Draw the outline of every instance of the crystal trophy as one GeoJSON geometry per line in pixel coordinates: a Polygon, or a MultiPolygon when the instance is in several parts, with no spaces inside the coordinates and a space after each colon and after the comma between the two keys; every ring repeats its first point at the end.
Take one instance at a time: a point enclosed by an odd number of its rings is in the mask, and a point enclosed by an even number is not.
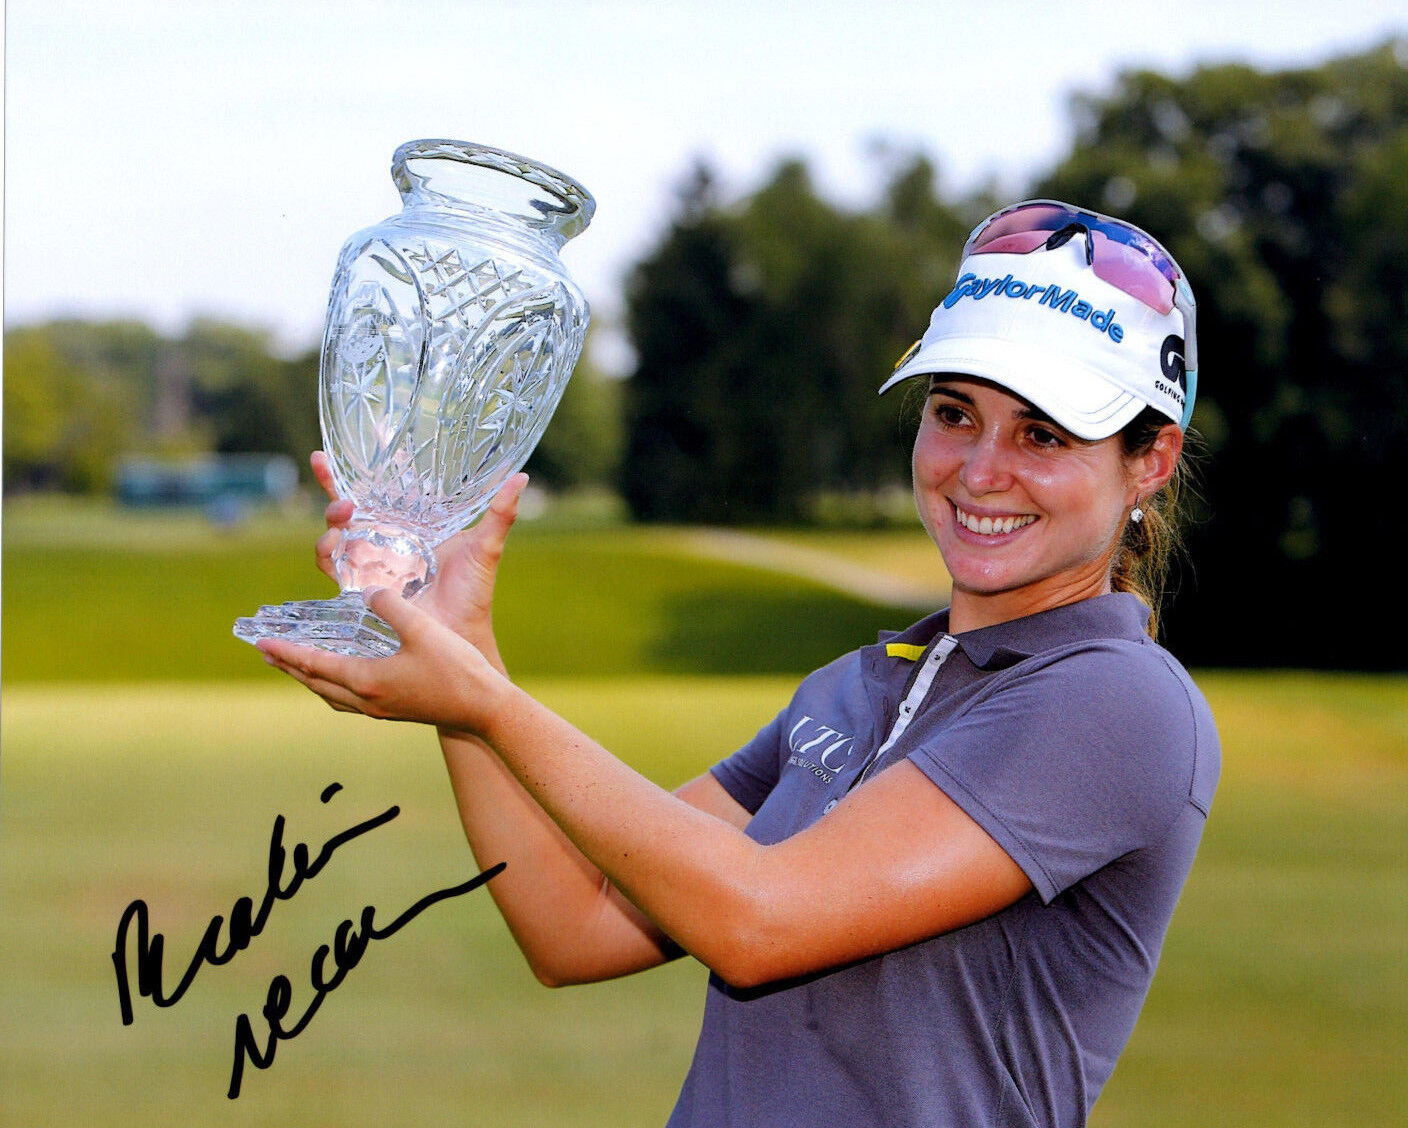
{"type": "Polygon", "coordinates": [[[557,257],[563,243],[589,225],[596,203],[579,183],[547,166],[489,146],[442,140],[419,140],[400,146],[393,156],[392,177],[403,199],[403,211],[351,237],[341,250],[331,289],[320,362],[320,422],[337,494],[355,501],[355,511],[333,559],[341,592],[336,598],[271,605],[235,622],[234,635],[248,642],[275,637],[355,656],[387,656],[400,647],[394,631],[364,605],[363,589],[390,586],[409,599],[435,581],[437,545],[480,517],[501,485],[526,462],[549,422],[582,349],[589,315],[586,302],[557,257]]]}

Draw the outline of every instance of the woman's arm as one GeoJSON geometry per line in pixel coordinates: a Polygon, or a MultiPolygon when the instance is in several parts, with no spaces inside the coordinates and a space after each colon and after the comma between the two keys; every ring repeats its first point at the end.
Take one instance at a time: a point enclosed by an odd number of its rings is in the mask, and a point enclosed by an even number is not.
{"type": "MultiPolygon", "coordinates": [[[[544,813],[490,749],[477,737],[442,729],[438,733],[461,820],[473,854],[484,869],[505,860],[508,867],[487,886],[535,975],[547,985],[596,981],[642,970],[679,954],[679,949],[611,885],[544,813]]],[[[474,644],[498,673],[505,673],[492,628],[491,611],[496,574],[527,476],[517,475],[498,493],[482,520],[441,547],[438,579],[416,605],[474,644]]],[[[329,527],[316,546],[317,567],[335,580],[333,558],[342,531],[352,515],[353,503],[336,497],[327,456],[316,451],[310,460],[314,474],[331,499],[325,516],[329,527]]],[[[683,801],[742,827],[750,816],[710,775],[686,783],[677,793],[683,801]]]]}
{"type": "MultiPolygon", "coordinates": [[[[968,816],[908,762],[881,772],[806,831],[773,846],[749,840],[737,822],[719,817],[653,785],[511,683],[476,650],[415,607],[384,591],[369,602],[398,631],[404,645],[395,657],[372,661],[340,657],[271,640],[259,643],[271,659],[337,708],[374,716],[432,723],[480,738],[570,844],[663,934],[735,985],[749,986],[823,969],[892,949],[973,922],[1006,907],[1032,888],[1023,870],[968,816]]],[[[523,873],[521,880],[557,881],[554,877],[523,873]]]]}
{"type": "Polygon", "coordinates": [[[984,918],[1012,903],[1031,888],[1026,875],[980,827],[912,764],[901,763],[877,775],[806,831],[774,845],[760,846],[735,827],[698,811],[650,783],[518,689],[510,686],[506,700],[485,728],[488,742],[565,835],[672,939],[735,986],[751,986],[816,971],[894,949],[984,918]]]}
{"type": "MultiPolygon", "coordinates": [[[[461,820],[474,855],[482,868],[506,860],[508,867],[487,886],[534,975],[548,987],[609,979],[656,966],[681,952],[648,917],[627,900],[546,814],[483,740],[441,729],[440,740],[461,820]]],[[[712,776],[706,774],[684,785],[675,793],[681,801],[740,827],[749,817],[712,776]]]]}

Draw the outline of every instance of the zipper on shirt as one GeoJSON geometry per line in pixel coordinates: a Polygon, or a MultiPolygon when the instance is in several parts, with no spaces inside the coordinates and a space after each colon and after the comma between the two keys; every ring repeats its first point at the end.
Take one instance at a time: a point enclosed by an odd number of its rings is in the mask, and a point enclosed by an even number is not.
{"type": "Polygon", "coordinates": [[[939,670],[959,643],[955,637],[946,634],[936,643],[923,663],[899,707],[897,716],[885,740],[868,759],[862,767],[848,789],[855,787],[867,777],[871,770],[902,736],[927,695],[939,670]]]}

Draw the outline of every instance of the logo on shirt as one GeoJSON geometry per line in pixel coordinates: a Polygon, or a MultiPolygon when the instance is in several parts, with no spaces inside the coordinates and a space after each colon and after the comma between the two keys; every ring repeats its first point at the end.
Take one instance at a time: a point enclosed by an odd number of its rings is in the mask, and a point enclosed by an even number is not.
{"type": "Polygon", "coordinates": [[[788,733],[789,764],[810,771],[827,784],[835,778],[835,773],[843,769],[854,746],[854,736],[832,728],[804,714],[788,733]]]}

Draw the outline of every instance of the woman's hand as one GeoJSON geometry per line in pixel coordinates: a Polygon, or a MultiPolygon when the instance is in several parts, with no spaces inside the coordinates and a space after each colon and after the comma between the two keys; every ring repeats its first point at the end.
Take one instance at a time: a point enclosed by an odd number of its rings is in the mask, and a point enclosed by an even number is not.
{"type": "Polygon", "coordinates": [[[475,735],[482,733],[500,708],[512,685],[476,648],[418,606],[383,588],[365,592],[367,606],[395,629],[402,645],[394,656],[374,659],[353,658],[295,644],[283,639],[262,639],[256,643],[268,662],[298,680],[336,710],[361,713],[374,718],[425,723],[475,735]]]}
{"type": "MultiPolygon", "coordinates": [[[[497,493],[488,510],[476,524],[448,539],[437,550],[439,570],[436,579],[416,600],[415,605],[476,646],[496,668],[503,670],[492,628],[492,602],[497,571],[509,531],[517,517],[519,500],[529,477],[520,472],[509,478],[497,493]]],[[[329,461],[324,451],[315,451],[309,460],[314,474],[331,500],[324,514],[328,529],[315,545],[318,569],[336,580],[333,558],[344,528],[351,519],[354,507],[350,500],[337,498],[329,461]]]]}
{"type": "Polygon", "coordinates": [[[333,562],[333,554],[341,538],[343,530],[350,521],[356,505],[349,499],[339,499],[333,482],[330,460],[323,450],[314,450],[310,457],[310,466],[316,479],[330,499],[324,515],[328,530],[315,542],[315,555],[318,569],[336,582],[337,578],[333,562]]]}

